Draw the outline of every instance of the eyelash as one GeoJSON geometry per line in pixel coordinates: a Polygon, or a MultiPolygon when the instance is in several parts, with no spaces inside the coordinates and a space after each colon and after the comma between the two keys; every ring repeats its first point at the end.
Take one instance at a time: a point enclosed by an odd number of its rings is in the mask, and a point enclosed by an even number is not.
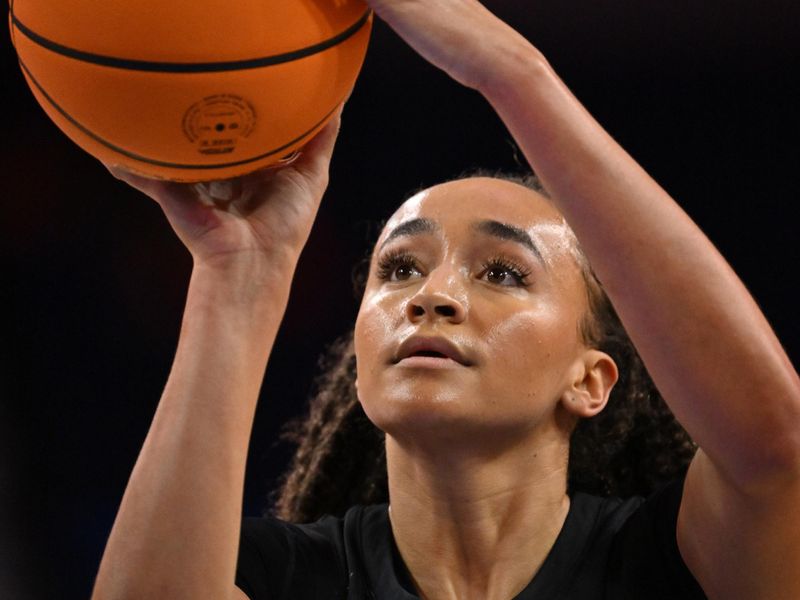
{"type": "MultiPolygon", "coordinates": [[[[405,266],[421,271],[415,257],[406,251],[397,250],[386,253],[378,262],[376,275],[381,280],[388,282],[398,267],[405,266]]],[[[494,269],[500,269],[507,272],[516,282],[520,287],[527,287],[531,284],[527,280],[532,271],[524,267],[507,257],[501,256],[496,256],[484,262],[481,268],[481,275],[485,274],[494,269]]]]}
{"type": "Polygon", "coordinates": [[[499,268],[507,272],[517,283],[520,287],[527,287],[531,284],[527,279],[531,273],[531,270],[524,267],[507,257],[498,256],[489,260],[482,265],[483,273],[487,273],[493,269],[499,268]]]}
{"type": "Polygon", "coordinates": [[[420,270],[415,258],[410,254],[404,251],[398,250],[393,250],[381,257],[377,266],[377,277],[381,280],[388,281],[392,275],[399,266],[409,266],[419,271],[420,270]]]}

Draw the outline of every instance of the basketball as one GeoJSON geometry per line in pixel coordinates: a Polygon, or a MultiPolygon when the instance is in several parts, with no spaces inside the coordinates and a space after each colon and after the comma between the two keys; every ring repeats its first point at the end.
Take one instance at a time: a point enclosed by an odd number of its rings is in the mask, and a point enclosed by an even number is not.
{"type": "Polygon", "coordinates": [[[365,56],[373,15],[362,0],[174,0],[10,0],[10,32],[22,72],[37,101],[60,129],[85,150],[102,161],[148,177],[190,182],[231,178],[274,164],[299,149],[322,128],[353,87],[365,56]]]}

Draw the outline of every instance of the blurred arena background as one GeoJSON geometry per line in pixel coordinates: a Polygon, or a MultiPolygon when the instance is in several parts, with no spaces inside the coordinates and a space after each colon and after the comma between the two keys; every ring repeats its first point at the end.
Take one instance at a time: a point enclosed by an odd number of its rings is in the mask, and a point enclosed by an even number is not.
{"type": "MultiPolygon", "coordinates": [[[[3,106],[0,187],[0,497],[0,599],[88,599],[104,543],[169,370],[176,344],[191,261],[154,203],[115,180],[57,130],[34,101],[20,74],[6,28],[2,56],[3,106]]],[[[656,2],[640,0],[488,0],[486,5],[532,39],[591,112],[697,220],[751,289],[796,363],[800,354],[797,224],[800,90],[800,5],[789,0],[725,0],[656,2]]],[[[478,166],[516,170],[522,160],[499,120],[476,93],[463,89],[420,59],[382,24],[377,22],[365,67],[344,116],[329,192],[298,270],[291,302],[265,378],[251,445],[244,502],[245,515],[259,515],[289,453],[277,440],[282,423],[303,411],[321,350],[350,327],[358,307],[349,280],[352,265],[366,252],[379,224],[408,192],[478,166]]]]}

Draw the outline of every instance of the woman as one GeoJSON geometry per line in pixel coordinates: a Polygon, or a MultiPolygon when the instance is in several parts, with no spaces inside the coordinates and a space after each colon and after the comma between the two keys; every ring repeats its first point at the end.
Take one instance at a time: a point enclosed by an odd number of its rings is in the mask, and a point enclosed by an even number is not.
{"type": "Polygon", "coordinates": [[[310,597],[537,598],[799,598],[800,526],[795,508],[800,498],[800,389],[797,376],[772,332],[739,280],[691,220],[595,122],[565,88],[536,49],[473,0],[370,0],[371,7],[423,56],[459,82],[482,93],[503,120],[550,193],[551,201],[512,183],[476,177],[437,186],[407,201],[390,220],[378,241],[355,330],[359,398],[369,418],[385,432],[390,510],[356,509],[343,525],[329,518],[310,530],[271,521],[249,522],[238,554],[245,455],[261,378],[287,299],[291,277],[324,190],[337,124],[328,126],[290,167],[245,178],[242,198],[226,204],[199,200],[192,188],[122,177],[158,201],[195,260],[174,367],[124,497],[98,573],[94,598],[261,598],[254,586],[277,584],[272,597],[310,597]],[[568,439],[575,422],[601,412],[619,373],[613,359],[579,335],[590,308],[578,251],[563,218],[574,232],[669,407],[699,446],[684,479],[643,503],[604,504],[566,495],[568,439]],[[570,556],[588,567],[570,580],[570,556]],[[661,579],[636,578],[640,565],[661,579]],[[386,531],[398,555],[387,556],[386,531]],[[592,514],[601,518],[600,529],[592,529],[592,514]]]}

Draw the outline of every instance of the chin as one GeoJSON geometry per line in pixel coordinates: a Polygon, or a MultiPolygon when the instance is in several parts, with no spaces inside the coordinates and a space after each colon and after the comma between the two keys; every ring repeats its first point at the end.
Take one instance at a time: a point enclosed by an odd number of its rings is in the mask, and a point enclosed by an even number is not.
{"type": "Polygon", "coordinates": [[[412,394],[398,394],[398,390],[393,390],[394,394],[367,401],[361,401],[368,418],[382,431],[402,444],[407,443],[441,449],[470,446],[480,447],[496,445],[498,440],[510,441],[518,438],[526,429],[529,433],[530,421],[526,419],[524,424],[516,420],[498,419],[500,415],[495,411],[488,415],[477,399],[468,396],[442,393],[435,395],[418,393],[412,394]]]}
{"type": "Polygon", "coordinates": [[[411,430],[420,432],[424,430],[445,431],[457,425],[465,425],[477,417],[467,415],[470,402],[460,395],[438,391],[437,395],[420,391],[411,394],[409,390],[395,389],[390,394],[368,400],[362,400],[362,405],[368,417],[378,428],[391,435],[411,430]]]}

